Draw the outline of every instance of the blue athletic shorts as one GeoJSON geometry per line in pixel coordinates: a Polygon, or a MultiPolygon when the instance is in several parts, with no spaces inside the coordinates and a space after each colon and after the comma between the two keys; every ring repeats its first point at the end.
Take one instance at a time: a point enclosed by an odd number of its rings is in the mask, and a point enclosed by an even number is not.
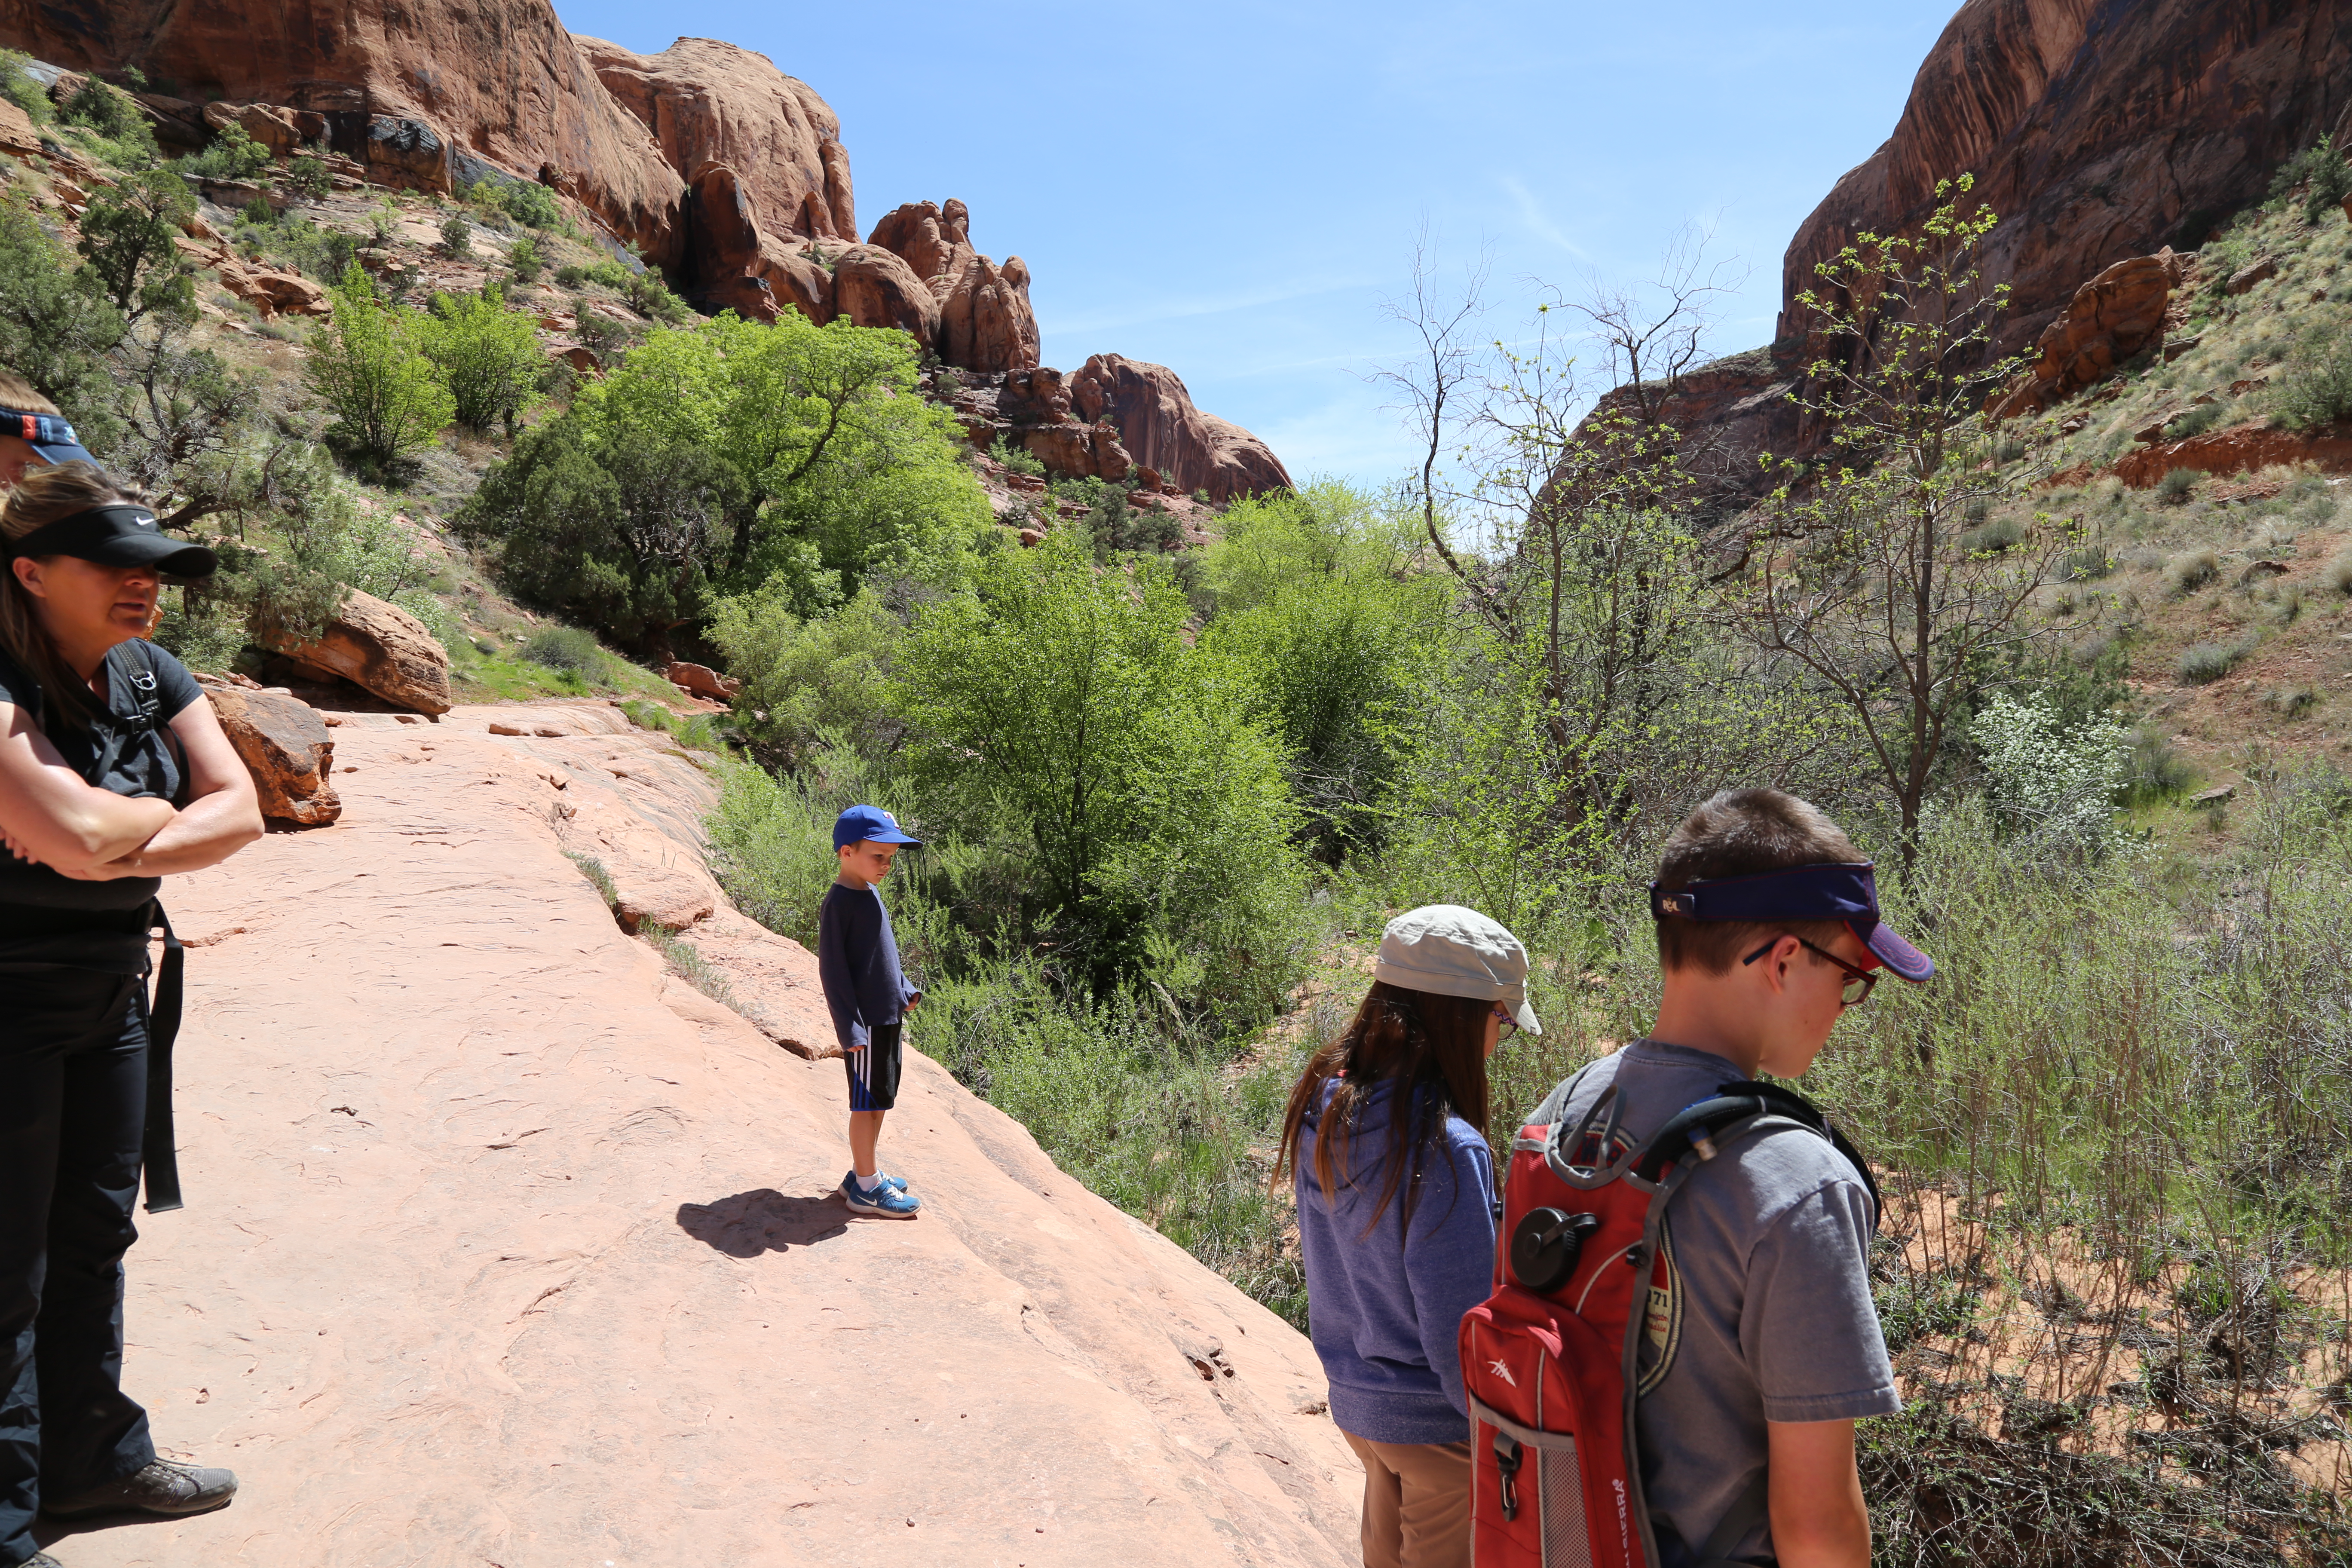
{"type": "Polygon", "coordinates": [[[901,1025],[895,1023],[870,1027],[868,1045],[845,1054],[843,1058],[848,1078],[850,1109],[854,1111],[882,1111],[893,1110],[902,1071],[901,1025]]]}

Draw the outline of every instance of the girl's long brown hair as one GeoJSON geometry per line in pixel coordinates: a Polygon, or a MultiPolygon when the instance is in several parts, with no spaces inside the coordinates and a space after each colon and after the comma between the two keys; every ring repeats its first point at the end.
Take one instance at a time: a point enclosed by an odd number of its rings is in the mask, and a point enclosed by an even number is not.
{"type": "Polygon", "coordinates": [[[1352,1139],[1362,1107],[1380,1083],[1391,1082],[1389,1144],[1381,1159],[1381,1186],[1365,1234],[1402,1190],[1402,1232],[1409,1230],[1420,1194],[1423,1159],[1442,1140],[1444,1122],[1451,1113],[1486,1133],[1488,1117],[1485,1037],[1492,1000],[1444,995],[1375,982],[1346,1030],[1313,1056],[1289,1098],[1272,1184],[1297,1168],[1304,1119],[1321,1104],[1326,1084],[1337,1083],[1320,1113],[1313,1167],[1316,1181],[1326,1195],[1354,1181],[1352,1139]]]}
{"type": "MultiPolygon", "coordinates": [[[[85,730],[100,713],[100,704],[88,683],[67,665],[38,614],[37,600],[24,588],[10,562],[0,563],[0,650],[39,682],[45,699],[44,725],[60,723],[85,730]]],[[[48,523],[93,508],[138,498],[118,487],[95,466],[79,460],[26,470],[0,507],[0,536],[13,542],[48,523]]]]}

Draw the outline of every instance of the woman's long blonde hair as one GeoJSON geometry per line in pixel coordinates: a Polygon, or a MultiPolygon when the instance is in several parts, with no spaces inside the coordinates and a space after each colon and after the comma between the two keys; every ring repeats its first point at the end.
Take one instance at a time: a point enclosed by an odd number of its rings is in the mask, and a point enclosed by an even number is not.
{"type": "MultiPolygon", "coordinates": [[[[68,666],[37,612],[37,601],[19,582],[11,560],[0,575],[0,650],[39,682],[45,700],[44,726],[60,722],[84,730],[100,714],[101,707],[88,683],[68,666]]],[[[100,506],[137,500],[90,463],[77,461],[26,470],[0,508],[0,537],[12,542],[51,522],[100,506]]]]}

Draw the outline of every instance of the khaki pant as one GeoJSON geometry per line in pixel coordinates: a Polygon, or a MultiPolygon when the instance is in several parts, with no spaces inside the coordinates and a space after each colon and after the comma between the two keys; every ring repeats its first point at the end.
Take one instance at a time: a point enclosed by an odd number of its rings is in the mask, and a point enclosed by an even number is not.
{"type": "Polygon", "coordinates": [[[1364,1466],[1366,1478],[1360,1531],[1364,1568],[1466,1568],[1470,1562],[1472,1466],[1469,1443],[1408,1445],[1375,1442],[1342,1432],[1364,1466]]]}

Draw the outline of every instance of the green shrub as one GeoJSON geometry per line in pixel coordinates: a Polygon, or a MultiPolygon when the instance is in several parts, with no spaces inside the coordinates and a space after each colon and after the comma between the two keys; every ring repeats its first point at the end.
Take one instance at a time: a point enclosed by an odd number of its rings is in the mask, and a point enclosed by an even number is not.
{"type": "Polygon", "coordinates": [[[1043,478],[1046,472],[1045,465],[1024,447],[1009,447],[1001,434],[993,441],[989,449],[989,456],[1009,472],[1032,477],[1043,478]]]}
{"type": "Polygon", "coordinates": [[[462,535],[488,547],[488,559],[504,584],[529,602],[561,609],[630,644],[653,648],[674,626],[699,623],[727,516],[748,493],[740,476],[703,445],[638,427],[593,434],[575,411],[520,436],[510,458],[494,467],[456,520],[462,535]]]}
{"type": "Polygon", "coordinates": [[[877,757],[897,750],[905,727],[885,699],[905,628],[869,586],[832,615],[803,617],[793,612],[792,583],[779,575],[752,594],[720,600],[714,605],[709,637],[725,653],[729,671],[744,684],[734,704],[743,731],[763,761],[788,773],[803,768],[826,746],[848,745],[877,757]]]}
{"type": "Polygon", "coordinates": [[[315,338],[306,370],[306,384],[334,416],[328,434],[363,464],[377,467],[394,464],[432,441],[455,416],[455,400],[434,364],[420,353],[415,314],[382,300],[366,274],[354,264],[333,290],[332,321],[315,338]]]}
{"type": "Polygon", "coordinates": [[[591,309],[584,298],[575,303],[575,338],[593,356],[600,366],[610,366],[637,340],[637,332],[629,324],[591,309]]]}
{"type": "Polygon", "coordinates": [[[592,282],[625,294],[629,288],[634,276],[628,268],[616,260],[606,258],[589,264],[567,264],[556,269],[555,281],[562,287],[573,290],[592,282]]]}
{"type": "Polygon", "coordinates": [[[2303,333],[2286,358],[2284,373],[2272,389],[2271,398],[2282,422],[2293,429],[2307,429],[2327,425],[2352,414],[2352,321],[2338,315],[2303,333]]]}
{"type": "Polygon", "coordinates": [[[569,626],[547,625],[534,630],[519,650],[522,658],[547,668],[593,680],[604,676],[611,667],[612,658],[587,630],[569,626]]]}
{"type": "Polygon", "coordinates": [[[2203,643],[2190,646],[2180,654],[2176,662],[2176,675],[2182,685],[2208,685],[2228,675],[2243,658],[2248,650],[2242,645],[2203,643]]]}
{"type": "Polygon", "coordinates": [[[445,255],[454,258],[469,257],[472,252],[471,239],[472,223],[461,213],[453,213],[439,225],[440,247],[445,255]]]}
{"type": "Polygon", "coordinates": [[[129,94],[93,77],[87,79],[64,108],[58,119],[67,125],[87,129],[99,140],[91,148],[105,162],[119,167],[146,167],[159,161],[159,152],[145,114],[129,94]]]}
{"type": "Polygon", "coordinates": [[[251,181],[258,178],[272,162],[268,149],[250,137],[241,126],[234,122],[223,127],[202,151],[179,161],[181,171],[215,181],[251,181]]]}
{"type": "Polygon", "coordinates": [[[561,229],[566,223],[554,192],[537,182],[515,180],[501,182],[491,187],[476,186],[477,196],[486,195],[490,202],[518,222],[541,230],[561,229]]]}
{"type": "Polygon", "coordinates": [[[2352,195],[2352,165],[2347,165],[2343,154],[2333,147],[2330,137],[2323,134],[2315,145],[2295,154],[2274,172],[2268,195],[2273,204],[2284,203],[2298,186],[2305,187],[2302,208],[2306,222],[2316,222],[2327,210],[2338,206],[2347,195],[2352,195]]]}
{"type": "Polygon", "coordinates": [[[0,48],[0,92],[16,104],[37,127],[48,123],[53,116],[52,105],[43,86],[29,73],[30,57],[15,50],[0,48]]]}
{"type": "Polygon", "coordinates": [[[2060,563],[2060,575],[2064,582],[2079,582],[2097,580],[2109,575],[2116,568],[2115,559],[2104,546],[2088,546],[2065,552],[2060,563]]]}
{"type": "Polygon", "coordinates": [[[435,296],[430,315],[417,322],[416,342],[420,353],[436,367],[451,398],[455,419],[478,432],[500,424],[511,437],[520,416],[536,395],[545,360],[537,340],[535,321],[529,314],[509,309],[498,286],[491,282],[478,294],[435,296]]]}
{"type": "Polygon", "coordinates": [[[2001,553],[2023,542],[2029,534],[2025,525],[2014,518],[2003,518],[1963,532],[1958,542],[1963,552],[1971,555],[1989,555],[2001,553]]]}
{"type": "Polygon", "coordinates": [[[2221,563],[2218,554],[2209,547],[2185,551],[2172,557],[2165,565],[2164,575],[2168,586],[2177,595],[2186,595],[2210,583],[2218,575],[2221,563]]]}
{"type": "Polygon", "coordinates": [[[284,178],[286,188],[297,197],[310,202],[324,201],[331,193],[333,188],[331,174],[324,162],[317,156],[306,153],[291,159],[284,178]]]}
{"type": "Polygon", "coordinates": [[[1239,1015],[1262,1014],[1286,984],[1303,866],[1289,842],[1299,817],[1284,779],[1284,748],[1265,722],[1249,668],[1214,647],[1187,644],[1188,605],[1163,568],[1146,561],[1133,573],[1099,573],[1076,542],[1057,534],[1032,551],[1001,552],[979,563],[976,590],[926,609],[899,655],[891,700],[909,725],[908,762],[936,816],[983,838],[1012,824],[1034,843],[1034,909],[1051,912],[1079,982],[1097,996],[1150,974],[1189,1005],[1239,1015]]]}
{"type": "Polygon", "coordinates": [[[2154,489],[2154,493],[2159,504],[2177,505],[2185,502],[2192,494],[2202,477],[2198,470],[2187,468],[2175,468],[2166,473],[2154,489]]]}
{"type": "Polygon", "coordinates": [[[508,259],[510,275],[517,284],[526,284],[535,281],[544,269],[544,261],[538,245],[528,236],[517,237],[509,247],[508,259]]]}
{"type": "Polygon", "coordinates": [[[2179,441],[2205,432],[2221,422],[2228,411],[2228,405],[2219,401],[2191,407],[2168,424],[2162,433],[2162,439],[2167,442],[2179,441]]]}
{"type": "Polygon", "coordinates": [[[266,226],[275,225],[279,216],[277,208],[265,195],[257,195],[239,211],[238,219],[240,226],[266,226]]]}

